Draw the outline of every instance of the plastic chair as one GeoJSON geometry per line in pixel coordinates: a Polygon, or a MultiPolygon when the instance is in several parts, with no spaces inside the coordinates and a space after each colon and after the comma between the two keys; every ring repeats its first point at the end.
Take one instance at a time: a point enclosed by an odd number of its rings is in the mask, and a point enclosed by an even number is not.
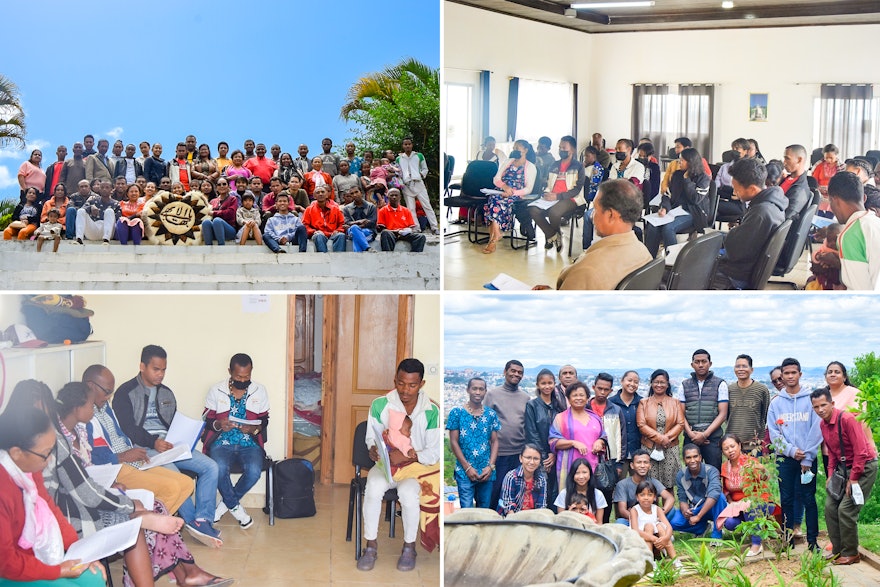
{"type": "MultiPolygon", "coordinates": [[[[369,471],[376,463],[370,458],[365,439],[367,426],[367,421],[358,424],[355,431],[352,449],[352,463],[355,468],[355,474],[350,483],[350,490],[346,540],[351,542],[352,528],[354,524],[356,538],[355,547],[355,559],[359,560],[361,553],[363,526],[362,507],[367,478],[360,475],[364,471],[369,471]]],[[[386,520],[390,521],[389,536],[393,538],[395,534],[395,528],[397,496],[397,489],[389,489],[383,497],[383,501],[387,503],[386,512],[386,520]]]]}
{"type": "MultiPolygon", "coordinates": [[[[800,214],[797,223],[793,224],[785,240],[783,248],[772,272],[772,276],[783,277],[793,270],[806,246],[812,224],[812,220],[818,208],[817,204],[811,204],[800,214]]],[[[787,282],[796,289],[797,285],[792,282],[787,282]]]]}
{"type": "Polygon", "coordinates": [[[787,219],[777,227],[771,235],[761,253],[759,253],[757,261],[753,269],[749,282],[750,287],[747,289],[758,290],[763,290],[766,286],[768,280],[776,264],[789,231],[792,225],[791,219],[787,219]]]}
{"type": "Polygon", "coordinates": [[[643,266],[630,273],[617,285],[616,290],[654,290],[658,289],[662,279],[664,270],[664,259],[662,256],[652,260],[643,266]]]}
{"type": "Polygon", "coordinates": [[[699,236],[694,240],[687,243],[678,254],[674,265],[669,274],[666,286],[668,290],[707,290],[714,274],[718,256],[723,242],[723,235],[719,232],[713,232],[699,236]]]}
{"type": "MultiPolygon", "coordinates": [[[[478,212],[486,202],[488,197],[479,191],[484,188],[494,188],[493,180],[498,168],[498,164],[491,161],[470,161],[465,171],[460,184],[460,195],[445,197],[443,202],[447,210],[451,207],[465,207],[468,211],[466,230],[444,235],[448,237],[456,236],[466,231],[469,241],[473,243],[484,242],[488,240],[488,233],[480,233],[477,221],[478,212]]],[[[456,187],[454,184],[449,186],[450,193],[456,187]]]]}

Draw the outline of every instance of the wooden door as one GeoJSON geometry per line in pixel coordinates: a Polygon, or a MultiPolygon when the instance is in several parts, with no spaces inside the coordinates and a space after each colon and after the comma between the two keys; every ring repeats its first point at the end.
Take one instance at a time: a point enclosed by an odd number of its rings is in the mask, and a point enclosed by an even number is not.
{"type": "Polygon", "coordinates": [[[294,456],[294,415],[295,375],[314,371],[314,339],[316,323],[315,310],[315,295],[294,295],[288,297],[288,329],[287,364],[292,367],[287,369],[287,387],[288,391],[287,406],[287,428],[285,452],[286,459],[294,456]]]}
{"type": "Polygon", "coordinates": [[[398,363],[412,354],[413,310],[413,295],[344,295],[324,297],[323,365],[324,381],[324,425],[322,429],[322,458],[321,483],[349,483],[352,476],[351,452],[355,428],[359,422],[366,420],[371,401],[394,387],[393,381],[398,363]]]}

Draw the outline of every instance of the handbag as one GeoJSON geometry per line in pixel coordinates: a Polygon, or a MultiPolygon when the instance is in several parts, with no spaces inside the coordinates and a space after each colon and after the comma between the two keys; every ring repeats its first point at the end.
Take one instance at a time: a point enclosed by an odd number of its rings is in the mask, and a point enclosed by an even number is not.
{"type": "Polygon", "coordinates": [[[839,415],[838,424],[838,433],[840,445],[840,459],[828,481],[826,488],[827,494],[837,501],[842,500],[846,493],[846,486],[849,482],[846,464],[846,460],[842,435],[842,425],[841,418],[839,415]]]}
{"type": "Polygon", "coordinates": [[[612,491],[618,480],[617,464],[612,460],[608,459],[607,455],[609,454],[610,448],[606,439],[601,439],[605,445],[605,452],[599,456],[599,461],[594,472],[595,485],[600,491],[605,492],[612,491]]]}

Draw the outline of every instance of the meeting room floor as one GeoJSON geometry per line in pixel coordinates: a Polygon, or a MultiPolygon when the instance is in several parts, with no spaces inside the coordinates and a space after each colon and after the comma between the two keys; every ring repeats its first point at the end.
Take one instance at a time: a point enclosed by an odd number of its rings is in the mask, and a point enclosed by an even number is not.
{"type": "MultiPolygon", "coordinates": [[[[444,267],[444,290],[478,290],[502,272],[532,286],[540,284],[555,288],[559,272],[576,259],[582,252],[581,238],[583,224],[581,220],[574,231],[573,259],[568,258],[569,226],[563,226],[563,249],[558,254],[555,249],[546,250],[544,235],[538,230],[537,245],[527,249],[512,250],[507,231],[493,254],[482,253],[484,245],[470,244],[466,234],[445,238],[443,245],[444,267]]],[[[765,289],[790,291],[794,288],[789,282],[796,284],[798,289],[802,289],[811,274],[809,268],[809,253],[805,251],[792,271],[784,278],[772,277],[765,289]]],[[[446,234],[466,229],[466,225],[444,225],[446,234]]],[[[678,240],[683,241],[686,235],[680,235],[678,240]]],[[[456,216],[454,208],[449,218],[456,216]]],[[[523,245],[522,240],[517,246],[523,245]]]]}
{"type": "MultiPolygon", "coordinates": [[[[380,522],[378,540],[379,557],[372,572],[357,571],[353,543],[345,541],[349,491],[349,485],[319,485],[315,487],[316,517],[296,519],[276,519],[274,527],[269,525],[268,517],[256,506],[247,508],[255,523],[247,530],[241,530],[231,515],[227,514],[218,525],[225,544],[219,549],[212,549],[197,542],[187,533],[183,532],[184,540],[192,552],[198,565],[215,575],[235,578],[237,587],[275,587],[332,585],[339,586],[355,586],[380,583],[386,586],[434,587],[440,584],[440,561],[439,548],[430,554],[418,547],[417,567],[413,572],[400,572],[395,569],[403,542],[402,520],[397,518],[395,539],[388,538],[389,524],[383,518],[380,522]]],[[[122,586],[122,560],[111,564],[115,585],[122,586]]],[[[171,584],[168,574],[156,582],[157,587],[171,584]]]]}

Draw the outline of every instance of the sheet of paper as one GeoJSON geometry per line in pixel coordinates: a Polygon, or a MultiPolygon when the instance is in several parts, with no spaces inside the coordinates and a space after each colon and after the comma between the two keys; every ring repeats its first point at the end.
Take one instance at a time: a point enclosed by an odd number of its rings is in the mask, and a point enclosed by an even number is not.
{"type": "Polygon", "coordinates": [[[264,294],[250,294],[242,296],[242,309],[243,313],[267,313],[270,309],[270,299],[268,295],[264,294]]]}
{"type": "Polygon", "coordinates": [[[547,200],[543,198],[539,198],[534,200],[527,205],[530,207],[536,207],[543,210],[547,210],[556,204],[559,200],[547,200]]]}
{"type": "Polygon", "coordinates": [[[533,288],[527,284],[505,273],[501,273],[492,279],[490,283],[496,290],[505,291],[529,291],[533,288]]]}
{"type": "Polygon", "coordinates": [[[177,445],[167,451],[158,454],[150,458],[149,462],[141,464],[138,468],[141,470],[146,470],[181,460],[185,460],[191,458],[192,454],[189,448],[183,445],[177,445]]]}
{"type": "Polygon", "coordinates": [[[384,441],[383,436],[384,429],[379,425],[374,422],[372,424],[375,437],[378,440],[376,445],[379,455],[379,460],[376,465],[377,466],[381,467],[385,475],[386,479],[390,484],[393,481],[390,468],[390,459],[387,448],[384,441]]]}
{"type": "Polygon", "coordinates": [[[253,425],[260,425],[262,421],[258,420],[254,420],[238,418],[234,416],[229,416],[228,421],[240,424],[253,425]]]}
{"type": "Polygon", "coordinates": [[[106,464],[104,465],[95,465],[86,467],[86,471],[90,478],[104,488],[110,488],[115,481],[118,474],[122,466],[121,464],[106,464]]]}
{"type": "Polygon", "coordinates": [[[64,556],[64,560],[80,560],[82,564],[86,565],[125,550],[135,544],[141,525],[141,518],[136,518],[123,523],[107,527],[90,536],[73,543],[64,556]]]}
{"type": "MultiPolygon", "coordinates": [[[[127,489],[124,493],[124,495],[133,500],[137,500],[141,502],[146,510],[152,511],[155,504],[155,496],[152,491],[144,489],[127,489]]],[[[110,489],[109,492],[118,495],[123,495],[123,492],[116,489],[110,489]]]]}
{"type": "Polygon", "coordinates": [[[188,449],[193,450],[201,435],[204,425],[204,421],[191,418],[185,415],[178,410],[175,414],[165,438],[165,440],[177,446],[182,445],[186,446],[188,449]]]}
{"type": "Polygon", "coordinates": [[[675,217],[689,214],[688,212],[681,207],[676,207],[669,211],[662,217],[657,213],[649,214],[644,216],[644,220],[654,226],[658,227],[672,222],[675,217]]]}
{"type": "Polygon", "coordinates": [[[649,206],[659,206],[662,202],[662,194],[659,194],[649,201],[649,206]]]}
{"type": "Polygon", "coordinates": [[[812,220],[812,224],[818,228],[826,227],[836,222],[836,220],[831,218],[827,218],[819,215],[814,215],[812,220]]]}
{"type": "Polygon", "coordinates": [[[482,188],[481,187],[480,192],[486,195],[501,195],[505,193],[501,190],[494,189],[488,188],[482,188]]]}

